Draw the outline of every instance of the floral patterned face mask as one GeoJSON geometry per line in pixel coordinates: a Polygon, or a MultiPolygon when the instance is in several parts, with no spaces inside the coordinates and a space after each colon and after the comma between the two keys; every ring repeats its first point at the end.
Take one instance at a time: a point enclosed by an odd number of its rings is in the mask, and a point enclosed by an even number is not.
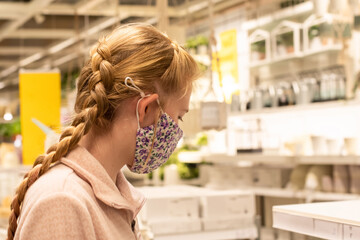
{"type": "Polygon", "coordinates": [[[166,113],[161,108],[159,101],[157,101],[159,105],[161,113],[156,125],[152,125],[142,128],[140,127],[138,110],[138,106],[141,100],[149,96],[144,94],[142,90],[138,88],[130,77],[125,78],[125,85],[130,88],[139,92],[141,96],[137,104],[136,111],[138,126],[136,138],[135,158],[133,164],[128,168],[133,172],[141,174],[145,174],[153,171],[166,162],[175,149],[179,140],[183,137],[183,132],[175,121],[166,113]],[[130,81],[132,86],[128,85],[128,81],[130,81]]]}

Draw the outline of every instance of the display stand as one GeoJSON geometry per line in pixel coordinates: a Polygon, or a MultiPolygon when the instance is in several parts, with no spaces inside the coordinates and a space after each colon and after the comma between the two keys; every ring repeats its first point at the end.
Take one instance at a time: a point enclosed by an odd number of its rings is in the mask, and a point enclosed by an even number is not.
{"type": "Polygon", "coordinates": [[[355,200],[351,201],[346,201],[334,202],[320,203],[302,204],[282,206],[275,206],[273,209],[273,227],[316,237],[327,239],[339,239],[343,240],[360,239],[360,222],[359,218],[360,208],[360,200],[355,200]]]}

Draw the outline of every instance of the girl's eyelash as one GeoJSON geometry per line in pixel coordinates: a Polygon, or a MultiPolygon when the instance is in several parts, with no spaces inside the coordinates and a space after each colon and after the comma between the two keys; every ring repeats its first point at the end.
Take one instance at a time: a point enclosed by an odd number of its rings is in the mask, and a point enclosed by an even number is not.
{"type": "Polygon", "coordinates": [[[182,116],[181,118],[179,115],[178,119],[183,122],[182,116]]]}

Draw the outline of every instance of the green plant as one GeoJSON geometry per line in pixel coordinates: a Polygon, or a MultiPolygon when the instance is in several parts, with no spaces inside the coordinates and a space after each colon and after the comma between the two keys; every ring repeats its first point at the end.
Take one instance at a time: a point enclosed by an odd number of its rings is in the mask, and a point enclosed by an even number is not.
{"type": "Polygon", "coordinates": [[[200,35],[196,37],[197,46],[203,45],[207,45],[205,46],[209,45],[209,39],[206,37],[202,35],[200,35]]]}
{"type": "Polygon", "coordinates": [[[21,128],[20,121],[21,120],[17,119],[13,121],[8,123],[4,123],[0,124],[0,136],[7,137],[12,137],[21,133],[21,128]]]}
{"type": "Polygon", "coordinates": [[[266,50],[265,44],[265,40],[261,41],[255,42],[251,44],[251,49],[254,53],[255,52],[265,53],[265,48],[266,50]]]}
{"type": "Polygon", "coordinates": [[[289,46],[293,46],[294,43],[293,42],[294,38],[293,40],[293,32],[288,32],[278,35],[278,40],[278,44],[282,44],[288,47],[289,46]]]}
{"type": "Polygon", "coordinates": [[[196,143],[198,146],[204,146],[208,145],[208,136],[206,134],[202,134],[198,136],[196,143]]]}
{"type": "Polygon", "coordinates": [[[320,26],[318,25],[313,25],[315,26],[311,26],[308,32],[309,39],[311,40],[316,37],[320,36],[320,26]]]}
{"type": "Polygon", "coordinates": [[[188,38],[186,41],[185,46],[185,48],[190,49],[196,49],[198,46],[203,45],[209,45],[209,39],[206,37],[202,35],[198,35],[198,36],[188,38]]]}

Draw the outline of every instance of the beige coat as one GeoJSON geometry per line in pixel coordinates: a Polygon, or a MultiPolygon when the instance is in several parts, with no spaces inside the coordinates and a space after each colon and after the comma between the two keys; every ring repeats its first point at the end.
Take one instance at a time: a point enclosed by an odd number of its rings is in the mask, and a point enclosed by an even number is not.
{"type": "Polygon", "coordinates": [[[14,240],[72,240],[76,239],[99,240],[137,240],[142,239],[134,220],[146,200],[144,196],[139,192],[126,180],[121,171],[118,173],[116,185],[99,162],[84,148],[77,147],[48,172],[36,181],[30,188],[26,194],[16,234],[14,240]]]}

